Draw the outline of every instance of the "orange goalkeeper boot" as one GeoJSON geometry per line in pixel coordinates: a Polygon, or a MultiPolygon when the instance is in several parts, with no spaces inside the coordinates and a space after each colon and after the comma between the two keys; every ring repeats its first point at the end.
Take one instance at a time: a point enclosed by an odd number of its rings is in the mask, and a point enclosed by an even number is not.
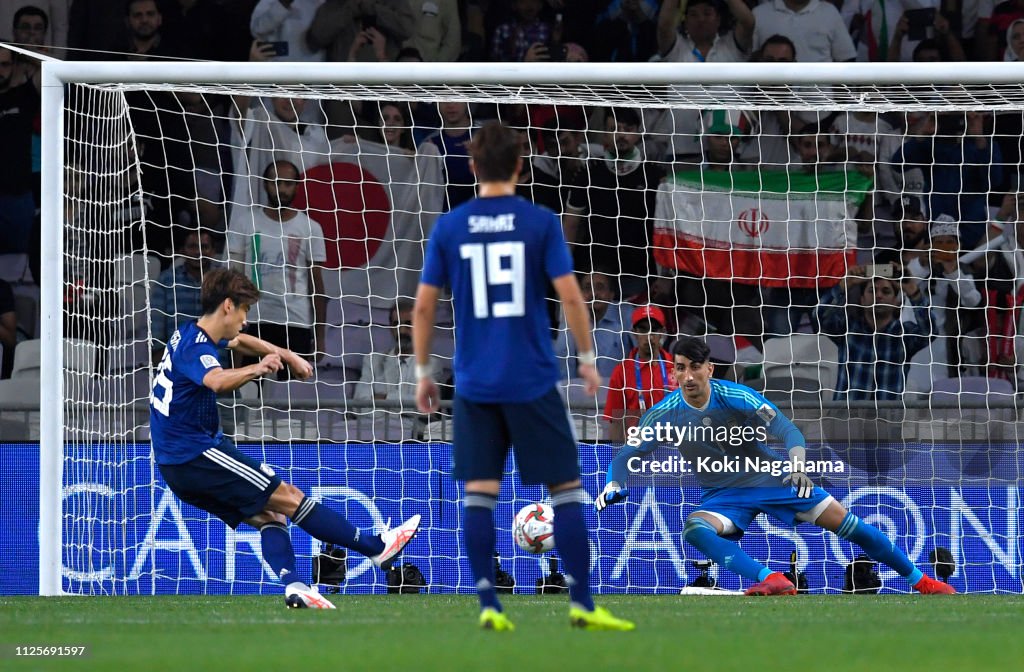
{"type": "Polygon", "coordinates": [[[934,579],[925,574],[912,588],[922,594],[956,594],[955,588],[948,584],[934,579]]]}
{"type": "Polygon", "coordinates": [[[743,593],[749,596],[797,595],[797,588],[782,572],[773,572],[762,581],[752,586],[743,593]]]}

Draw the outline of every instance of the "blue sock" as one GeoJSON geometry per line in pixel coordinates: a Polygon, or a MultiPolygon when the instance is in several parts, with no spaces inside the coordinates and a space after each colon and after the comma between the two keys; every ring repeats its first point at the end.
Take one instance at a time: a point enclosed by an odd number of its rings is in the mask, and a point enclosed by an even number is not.
{"type": "Polygon", "coordinates": [[[464,501],[463,537],[469,562],[480,602],[481,609],[492,608],[502,611],[495,587],[495,576],[494,557],[496,533],[494,523],[494,510],[496,506],[496,497],[486,493],[467,492],[464,501]]]}
{"type": "Polygon", "coordinates": [[[283,523],[268,523],[259,528],[261,539],[261,547],[263,556],[283,585],[287,586],[295,582],[304,582],[298,577],[295,567],[295,556],[287,528],[283,523]]]}
{"type": "Polygon", "coordinates": [[[594,605],[589,586],[590,558],[589,536],[582,510],[584,495],[582,488],[568,489],[551,495],[554,513],[554,536],[558,551],[563,561],[571,602],[588,611],[593,611],[594,605]]]}
{"type": "Polygon", "coordinates": [[[751,580],[762,581],[772,572],[762,564],[756,561],[747,554],[734,542],[721,538],[717,533],[712,524],[702,518],[694,517],[687,520],[684,528],[683,539],[692,545],[721,566],[751,580]]]}
{"type": "Polygon", "coordinates": [[[318,540],[352,549],[368,557],[376,556],[384,550],[384,545],[379,536],[363,534],[345,518],[340,514],[305,496],[292,518],[293,522],[313,537],[318,540]]]}
{"type": "Polygon", "coordinates": [[[890,567],[907,580],[912,587],[922,578],[923,574],[895,544],[878,529],[862,521],[854,514],[848,511],[835,534],[841,538],[856,544],[862,548],[869,557],[890,567]]]}

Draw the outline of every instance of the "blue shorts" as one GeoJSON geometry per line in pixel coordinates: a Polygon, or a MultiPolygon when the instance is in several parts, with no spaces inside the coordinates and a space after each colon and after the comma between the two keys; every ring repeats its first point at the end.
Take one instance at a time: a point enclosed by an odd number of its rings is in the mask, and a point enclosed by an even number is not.
{"type": "Polygon", "coordinates": [[[521,403],[476,403],[456,395],[453,403],[454,429],[453,456],[453,477],[457,480],[502,480],[510,445],[514,451],[521,482],[527,484],[560,485],[580,478],[578,444],[562,396],[553,388],[537,399],[521,403]]]}
{"type": "Polygon", "coordinates": [[[205,511],[221,519],[233,529],[246,519],[264,511],[267,501],[283,480],[270,467],[244,454],[236,448],[232,440],[226,437],[219,445],[206,451],[190,461],[180,464],[158,465],[161,475],[174,494],[182,501],[205,511]]]}
{"type": "Polygon", "coordinates": [[[733,522],[740,532],[744,531],[759,513],[765,513],[777,519],[788,526],[794,526],[800,522],[813,522],[804,518],[800,514],[808,514],[832,496],[820,487],[814,487],[810,498],[799,498],[791,486],[773,487],[729,488],[718,490],[703,497],[698,510],[716,513],[727,518],[733,522]]]}

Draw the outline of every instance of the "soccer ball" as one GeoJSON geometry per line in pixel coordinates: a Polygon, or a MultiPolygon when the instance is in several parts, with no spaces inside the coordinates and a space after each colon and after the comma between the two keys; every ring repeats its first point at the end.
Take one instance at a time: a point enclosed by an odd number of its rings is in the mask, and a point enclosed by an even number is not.
{"type": "Polygon", "coordinates": [[[533,503],[522,508],[515,517],[512,530],[514,539],[519,547],[525,551],[538,554],[552,550],[554,546],[554,511],[550,505],[538,503],[533,503]]]}

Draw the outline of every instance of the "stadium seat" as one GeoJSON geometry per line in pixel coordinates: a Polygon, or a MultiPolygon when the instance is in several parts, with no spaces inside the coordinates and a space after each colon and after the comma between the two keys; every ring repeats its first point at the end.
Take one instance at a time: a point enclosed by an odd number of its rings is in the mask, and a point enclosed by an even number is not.
{"type": "MultiPolygon", "coordinates": [[[[763,375],[765,379],[797,379],[817,381],[823,398],[827,398],[835,388],[838,369],[838,347],[827,337],[820,334],[793,333],[789,336],[769,339],[764,342],[764,354],[763,375]]],[[[791,389],[803,389],[794,382],[791,389]]]]}
{"type": "Polygon", "coordinates": [[[999,378],[992,378],[980,376],[966,376],[953,378],[944,378],[933,381],[931,398],[933,402],[959,403],[964,401],[968,401],[977,403],[989,401],[1002,402],[1012,400],[1015,393],[1014,387],[1009,381],[999,378]]]}
{"type": "Polygon", "coordinates": [[[40,375],[41,363],[41,340],[37,339],[34,339],[21,342],[16,346],[11,377],[16,378],[31,377],[38,378],[40,375]]]}

